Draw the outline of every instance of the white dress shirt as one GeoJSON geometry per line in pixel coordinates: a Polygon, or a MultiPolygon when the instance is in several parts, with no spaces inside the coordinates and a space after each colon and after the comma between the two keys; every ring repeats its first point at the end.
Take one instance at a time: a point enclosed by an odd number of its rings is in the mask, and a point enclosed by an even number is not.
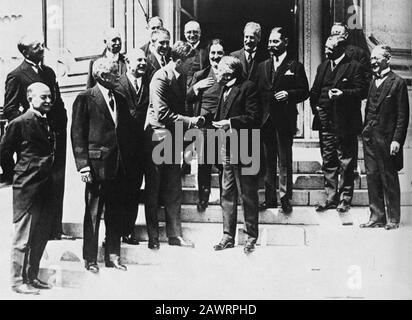
{"type": "Polygon", "coordinates": [[[114,110],[111,109],[110,104],[109,90],[98,83],[98,86],[104,98],[107,105],[107,109],[108,109],[113,120],[116,125],[117,123],[117,106],[115,100],[113,96],[114,106],[114,110]]]}
{"type": "Polygon", "coordinates": [[[256,47],[252,53],[251,51],[251,53],[245,50],[245,56],[247,62],[249,57],[251,54],[251,60],[253,60],[256,54],[256,49],[257,51],[256,47]]]}
{"type": "Polygon", "coordinates": [[[277,57],[275,56],[274,55],[273,60],[274,70],[276,71],[283,62],[287,55],[287,54],[286,50],[284,53],[277,57]]]}
{"type": "Polygon", "coordinates": [[[126,75],[127,76],[129,80],[132,84],[136,92],[137,93],[140,89],[142,85],[142,79],[141,77],[137,78],[133,75],[131,73],[127,72],[126,75]],[[137,82],[138,89],[136,90],[138,91],[136,91],[135,82],[137,82]]]}
{"type": "Polygon", "coordinates": [[[387,74],[392,70],[389,67],[387,68],[381,72],[381,75],[380,73],[381,78],[376,78],[375,81],[376,86],[378,89],[385,80],[386,80],[387,76],[387,74]]]}
{"type": "Polygon", "coordinates": [[[345,53],[343,54],[342,55],[342,56],[332,61],[331,62],[331,67],[332,71],[335,69],[344,58],[345,57],[345,53]]]}

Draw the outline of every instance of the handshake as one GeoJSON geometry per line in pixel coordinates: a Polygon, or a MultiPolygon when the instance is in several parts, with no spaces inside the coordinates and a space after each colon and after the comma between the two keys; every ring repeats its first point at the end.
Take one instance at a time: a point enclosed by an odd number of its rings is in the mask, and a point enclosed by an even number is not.
{"type": "Polygon", "coordinates": [[[199,129],[204,127],[206,121],[204,117],[203,116],[199,116],[197,117],[193,117],[189,118],[190,124],[189,123],[189,128],[197,128],[199,129]]]}

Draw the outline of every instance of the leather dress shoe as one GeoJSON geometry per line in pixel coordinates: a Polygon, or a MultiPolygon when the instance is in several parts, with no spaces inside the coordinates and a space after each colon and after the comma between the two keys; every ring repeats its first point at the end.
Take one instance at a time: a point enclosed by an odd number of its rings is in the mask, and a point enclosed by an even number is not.
{"type": "Polygon", "coordinates": [[[120,257],[116,256],[112,257],[111,256],[109,260],[105,262],[105,266],[108,268],[115,268],[115,269],[123,271],[127,271],[127,267],[120,262],[120,257]]]}
{"type": "Polygon", "coordinates": [[[122,237],[122,242],[125,243],[129,244],[130,245],[139,245],[139,242],[134,236],[130,235],[131,236],[126,236],[122,237]]]}
{"type": "Polygon", "coordinates": [[[278,206],[276,202],[270,203],[262,202],[264,203],[259,204],[259,211],[264,211],[268,209],[276,209],[278,206]]]}
{"type": "Polygon", "coordinates": [[[331,209],[335,209],[337,208],[337,204],[334,202],[327,201],[323,204],[318,204],[315,209],[317,213],[318,212],[323,212],[331,209]]]}
{"type": "Polygon", "coordinates": [[[99,268],[97,263],[94,261],[85,261],[85,266],[86,270],[87,270],[93,273],[97,273],[99,272],[99,268]]]}
{"type": "Polygon", "coordinates": [[[20,294],[34,295],[38,295],[40,294],[39,290],[34,288],[29,284],[21,284],[21,285],[13,287],[12,288],[13,291],[20,294]]]}
{"type": "Polygon", "coordinates": [[[52,289],[52,286],[45,282],[39,279],[35,279],[30,282],[31,286],[37,289],[52,289]]]}
{"type": "Polygon", "coordinates": [[[350,209],[350,204],[346,201],[344,200],[340,202],[337,208],[337,211],[340,213],[345,213],[349,211],[350,209]]]}
{"type": "Polygon", "coordinates": [[[385,230],[389,230],[387,231],[397,229],[399,228],[399,224],[397,223],[388,223],[387,225],[386,223],[385,230]]]}
{"type": "Polygon", "coordinates": [[[381,228],[385,227],[385,223],[374,221],[367,221],[369,222],[360,225],[360,228],[381,228]]]}
{"type": "Polygon", "coordinates": [[[55,235],[49,240],[76,240],[76,238],[72,236],[64,234],[65,233],[62,233],[55,235]]]}
{"type": "Polygon", "coordinates": [[[182,238],[183,237],[170,237],[168,241],[169,245],[174,246],[189,247],[194,248],[194,244],[191,242],[182,238]]]}
{"type": "Polygon", "coordinates": [[[160,244],[158,239],[149,239],[148,246],[149,249],[156,250],[160,249],[160,244]]]}
{"type": "Polygon", "coordinates": [[[255,244],[250,242],[247,242],[244,247],[244,252],[245,254],[249,254],[253,252],[254,250],[255,252],[255,244]]]}
{"type": "Polygon", "coordinates": [[[200,200],[197,205],[197,208],[198,212],[205,212],[205,211],[208,206],[208,201],[202,200],[200,200]]]}
{"type": "Polygon", "coordinates": [[[292,205],[290,203],[289,199],[282,199],[281,202],[281,208],[279,208],[279,213],[285,214],[289,214],[292,213],[293,209],[292,205]]]}
{"type": "Polygon", "coordinates": [[[221,242],[213,247],[215,251],[220,251],[231,248],[234,248],[234,240],[229,238],[224,238],[220,241],[221,242]]]}

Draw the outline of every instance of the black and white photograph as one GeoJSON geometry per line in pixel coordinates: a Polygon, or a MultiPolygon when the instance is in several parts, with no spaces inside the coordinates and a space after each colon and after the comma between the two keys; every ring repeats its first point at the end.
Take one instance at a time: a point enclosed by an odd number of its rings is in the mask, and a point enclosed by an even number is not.
{"type": "Polygon", "coordinates": [[[412,300],[412,113],[412,2],[407,0],[0,0],[0,300],[129,300],[152,301],[146,308],[150,318],[199,318],[255,316],[264,312],[255,301],[280,300],[412,300]]]}

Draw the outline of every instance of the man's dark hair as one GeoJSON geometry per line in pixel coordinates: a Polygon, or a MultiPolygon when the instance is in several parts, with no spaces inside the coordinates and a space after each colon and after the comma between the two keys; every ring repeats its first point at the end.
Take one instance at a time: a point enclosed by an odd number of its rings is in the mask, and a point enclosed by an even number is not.
{"type": "Polygon", "coordinates": [[[178,41],[176,42],[175,42],[171,49],[171,58],[174,62],[180,59],[180,60],[184,61],[189,58],[195,55],[195,51],[193,50],[191,45],[189,43],[182,41],[178,41]]]}
{"type": "Polygon", "coordinates": [[[170,38],[170,32],[166,29],[162,27],[162,28],[157,29],[152,32],[151,35],[151,41],[157,40],[157,39],[161,34],[165,34],[166,35],[170,38]]]}
{"type": "Polygon", "coordinates": [[[224,41],[222,39],[216,38],[218,39],[214,39],[210,41],[207,47],[207,53],[210,53],[210,50],[213,45],[218,45],[218,44],[222,46],[224,50],[225,53],[225,48],[224,41]]]}
{"type": "Polygon", "coordinates": [[[235,78],[242,79],[243,79],[243,66],[241,62],[237,57],[229,56],[224,56],[219,63],[219,66],[224,65],[226,65],[229,69],[233,70],[233,74],[235,78]]]}
{"type": "Polygon", "coordinates": [[[274,27],[271,31],[271,33],[269,34],[276,33],[277,33],[281,35],[281,39],[283,40],[288,39],[290,39],[290,37],[286,29],[287,28],[281,27],[274,27]]]}

